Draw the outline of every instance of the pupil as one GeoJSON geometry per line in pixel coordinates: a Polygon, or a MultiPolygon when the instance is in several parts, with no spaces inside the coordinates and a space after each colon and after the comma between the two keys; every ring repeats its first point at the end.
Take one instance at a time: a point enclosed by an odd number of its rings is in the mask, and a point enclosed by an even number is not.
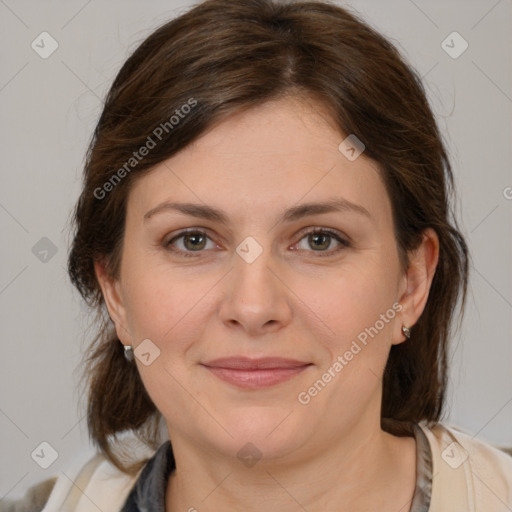
{"type": "Polygon", "coordinates": [[[329,238],[328,235],[317,234],[313,234],[312,237],[315,239],[313,240],[323,239],[324,243],[319,245],[317,244],[314,245],[318,248],[324,248],[328,247],[329,243],[325,243],[325,241],[329,238]]]}
{"type": "Polygon", "coordinates": [[[192,249],[196,248],[202,248],[200,241],[198,245],[197,240],[198,239],[204,239],[203,235],[199,234],[194,234],[196,235],[188,235],[186,238],[186,239],[189,243],[191,240],[196,240],[196,242],[192,242],[192,244],[188,247],[189,249],[192,248],[192,249]]]}

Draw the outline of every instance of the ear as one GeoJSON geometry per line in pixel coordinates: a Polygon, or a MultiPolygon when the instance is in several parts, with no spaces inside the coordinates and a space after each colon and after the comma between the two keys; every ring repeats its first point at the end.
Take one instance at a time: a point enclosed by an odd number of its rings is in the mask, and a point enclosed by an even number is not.
{"type": "Polygon", "coordinates": [[[393,344],[397,344],[401,343],[407,339],[402,331],[402,324],[410,328],[417,322],[423,311],[426,305],[435,271],[437,267],[439,256],[439,240],[437,234],[432,228],[428,228],[423,233],[423,238],[419,247],[415,250],[409,253],[409,266],[403,278],[400,293],[400,297],[399,301],[402,306],[401,313],[401,322],[396,323],[396,331],[393,337],[393,344]]]}
{"type": "Polygon", "coordinates": [[[105,259],[94,261],[94,267],[96,276],[102,291],[103,295],[109,315],[115,326],[118,338],[126,345],[133,345],[128,327],[127,318],[120,282],[109,275],[106,266],[105,259]]]}

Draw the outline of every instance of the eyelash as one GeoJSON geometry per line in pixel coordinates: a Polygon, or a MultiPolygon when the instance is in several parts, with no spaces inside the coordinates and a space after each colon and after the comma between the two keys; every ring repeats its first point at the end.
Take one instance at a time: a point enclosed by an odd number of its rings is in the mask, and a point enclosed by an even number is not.
{"type": "MultiPolygon", "coordinates": [[[[297,244],[309,235],[316,234],[325,234],[330,236],[341,244],[337,249],[328,251],[306,251],[317,253],[317,257],[324,257],[336,254],[345,248],[350,247],[350,243],[336,231],[328,228],[316,228],[304,233],[299,240],[297,244]]],[[[170,247],[177,240],[187,235],[195,234],[198,235],[203,235],[210,239],[205,231],[193,228],[191,228],[184,231],[182,231],[163,245],[170,251],[181,254],[186,257],[196,257],[205,250],[197,251],[184,251],[170,247]],[[194,254],[195,252],[199,254],[194,254]]]]}

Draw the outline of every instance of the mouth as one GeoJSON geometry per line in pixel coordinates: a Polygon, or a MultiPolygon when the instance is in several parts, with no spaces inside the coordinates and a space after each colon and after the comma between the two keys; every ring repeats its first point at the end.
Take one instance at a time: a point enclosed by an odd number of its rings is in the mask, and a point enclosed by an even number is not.
{"type": "Polygon", "coordinates": [[[312,363],[282,358],[272,358],[252,359],[244,357],[230,358],[218,359],[201,365],[221,380],[244,389],[259,389],[273,386],[286,381],[301,373],[307,369],[312,363]]]}

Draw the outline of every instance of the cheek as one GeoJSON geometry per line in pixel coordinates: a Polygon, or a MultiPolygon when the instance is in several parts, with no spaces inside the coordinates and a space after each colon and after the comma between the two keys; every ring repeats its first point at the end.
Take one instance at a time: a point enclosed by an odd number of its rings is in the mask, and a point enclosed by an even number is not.
{"type": "Polygon", "coordinates": [[[365,332],[377,323],[378,334],[384,336],[391,331],[392,322],[396,315],[396,304],[393,308],[396,299],[397,283],[397,277],[393,271],[393,263],[386,267],[382,267],[382,263],[374,262],[369,259],[364,263],[347,265],[338,273],[329,272],[328,276],[318,278],[319,286],[311,286],[311,280],[304,280],[301,285],[296,287],[299,296],[305,297],[304,302],[314,314],[309,314],[312,320],[323,326],[323,330],[326,334],[325,341],[339,352],[360,334],[365,332]],[[384,314],[384,321],[380,319],[384,314]]]}
{"type": "Polygon", "coordinates": [[[143,266],[144,270],[135,265],[126,267],[125,277],[126,287],[126,311],[128,324],[136,343],[149,337],[162,351],[175,353],[184,350],[194,338],[198,336],[203,324],[199,319],[209,304],[208,293],[219,279],[212,276],[191,278],[175,270],[171,271],[162,266],[156,265],[151,266],[149,263],[143,266]]]}

